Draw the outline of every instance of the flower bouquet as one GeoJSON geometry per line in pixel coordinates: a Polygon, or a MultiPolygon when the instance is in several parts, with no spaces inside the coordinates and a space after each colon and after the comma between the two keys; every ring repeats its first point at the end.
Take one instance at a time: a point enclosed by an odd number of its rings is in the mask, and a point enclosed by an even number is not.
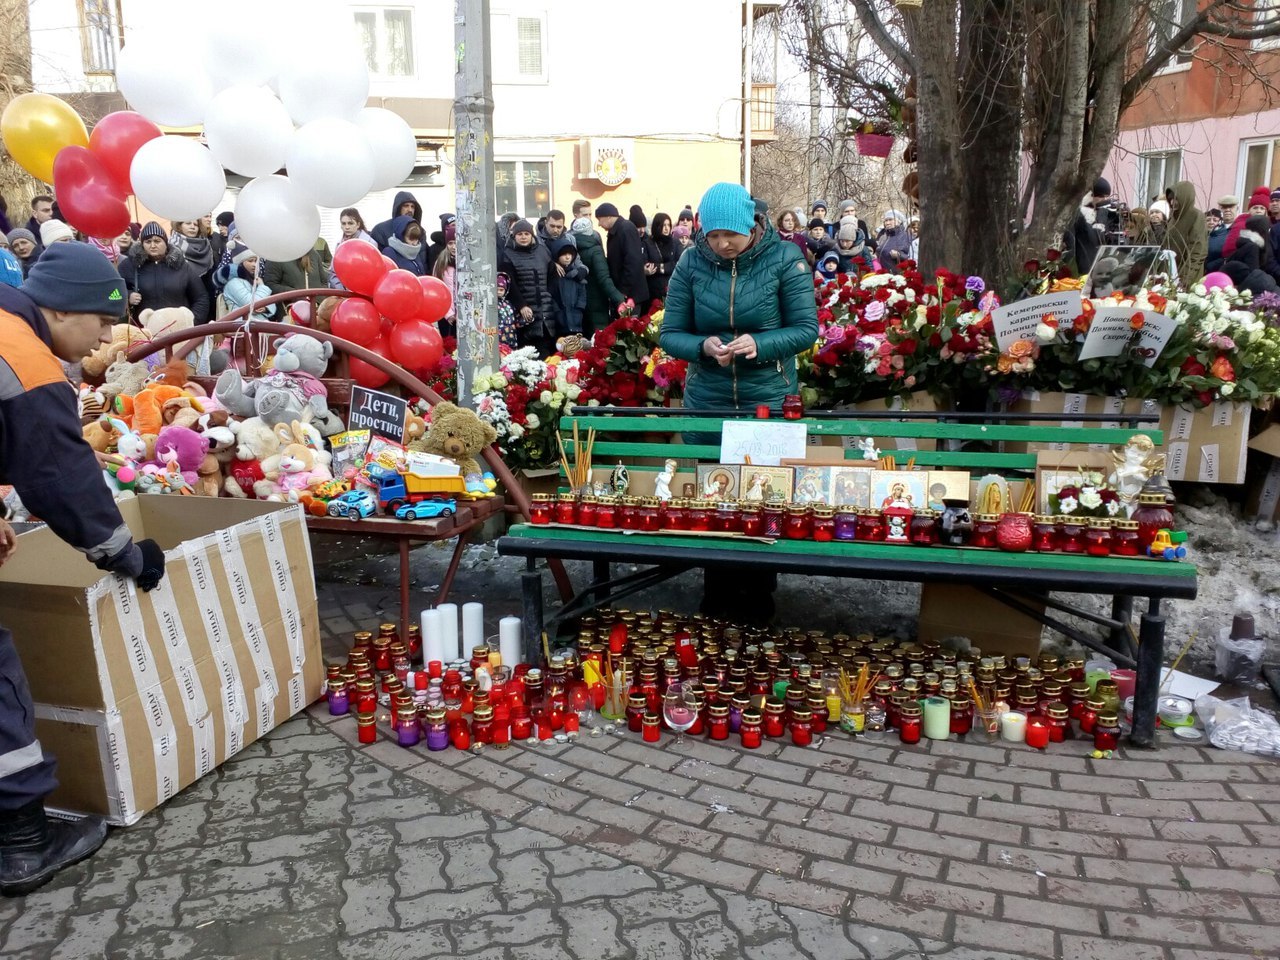
{"type": "Polygon", "coordinates": [[[560,418],[581,395],[578,361],[553,357],[546,361],[539,360],[535,347],[525,347],[505,355],[499,372],[478,378],[475,385],[476,411],[480,418],[495,427],[498,445],[508,465],[513,468],[544,469],[553,467],[559,463],[558,427],[560,418]]]}
{"type": "Polygon", "coordinates": [[[1054,515],[1105,518],[1115,518],[1124,510],[1119,493],[1105,482],[1103,473],[1083,468],[1076,476],[1058,484],[1056,489],[1050,488],[1048,495],[1050,513],[1054,515]]]}

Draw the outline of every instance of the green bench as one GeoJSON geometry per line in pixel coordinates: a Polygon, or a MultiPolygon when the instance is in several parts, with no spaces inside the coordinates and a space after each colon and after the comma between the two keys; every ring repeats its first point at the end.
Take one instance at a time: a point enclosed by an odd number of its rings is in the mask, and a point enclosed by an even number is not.
{"type": "MultiPolygon", "coordinates": [[[[529,650],[540,650],[542,632],[685,572],[710,565],[793,574],[967,585],[1138,672],[1131,741],[1144,746],[1153,743],[1164,636],[1163,600],[1195,598],[1196,570],[1190,562],[1064,554],[1014,553],[959,547],[778,540],[772,544],[743,540],[691,538],[675,535],[608,532],[521,524],[497,542],[499,553],[525,557],[524,592],[525,639],[529,650]],[[548,618],[544,616],[538,558],[592,561],[593,582],[548,618]],[[1112,596],[1111,616],[1104,616],[1049,596],[1053,592],[1112,596]],[[1075,627],[1054,614],[1066,613],[1104,629],[1101,637],[1075,627]],[[1134,598],[1146,598],[1136,644],[1131,624],[1134,598]],[[614,578],[612,563],[641,564],[637,572],[614,578]]],[[[936,440],[937,449],[891,451],[901,470],[909,458],[918,467],[954,468],[1015,478],[1034,478],[1038,454],[1005,446],[1055,443],[1085,450],[1089,445],[1120,445],[1139,432],[1162,444],[1154,415],[1075,415],[1072,420],[1085,425],[1066,427],[1050,414],[965,414],[945,412],[816,412],[803,419],[811,437],[936,440]]],[[[584,447],[589,431],[596,430],[592,456],[595,478],[604,477],[621,460],[634,475],[661,471],[664,459],[676,459],[680,472],[691,472],[696,464],[719,462],[719,444],[683,442],[686,436],[718,434],[724,419],[745,417],[733,411],[690,412],[678,409],[577,407],[560,422],[560,433],[573,460],[574,427],[584,447]]],[[[862,459],[856,444],[843,455],[849,461],[862,459]]]]}

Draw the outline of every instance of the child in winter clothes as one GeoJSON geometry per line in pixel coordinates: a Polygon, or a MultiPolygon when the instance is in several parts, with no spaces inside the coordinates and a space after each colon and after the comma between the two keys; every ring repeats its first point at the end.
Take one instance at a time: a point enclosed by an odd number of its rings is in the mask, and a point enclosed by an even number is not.
{"type": "Polygon", "coordinates": [[[839,271],[851,275],[860,275],[870,270],[870,258],[866,247],[867,235],[858,225],[856,217],[847,217],[842,219],[837,231],[837,252],[840,259],[839,271]]]}
{"type": "Polygon", "coordinates": [[[581,334],[587,302],[587,278],[590,270],[579,260],[577,248],[571,237],[564,235],[552,242],[550,250],[553,260],[548,276],[551,292],[557,307],[557,334],[581,334]]]}
{"type": "Polygon", "coordinates": [[[513,307],[507,298],[510,279],[506,273],[498,273],[497,278],[497,303],[499,338],[501,344],[513,350],[519,348],[517,333],[518,329],[513,307]]]}

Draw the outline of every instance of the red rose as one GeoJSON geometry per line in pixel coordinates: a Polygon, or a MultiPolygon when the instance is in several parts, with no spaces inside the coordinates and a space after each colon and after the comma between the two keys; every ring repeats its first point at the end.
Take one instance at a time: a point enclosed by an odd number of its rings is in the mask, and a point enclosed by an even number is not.
{"type": "Polygon", "coordinates": [[[1053,248],[1050,248],[1046,253],[1045,259],[1050,262],[1055,262],[1059,260],[1061,256],[1061,251],[1053,248]]]}
{"type": "Polygon", "coordinates": [[[1023,268],[1026,273],[1035,273],[1039,271],[1040,267],[1039,261],[1035,259],[1032,259],[1025,262],[1023,268]]]}
{"type": "Polygon", "coordinates": [[[1191,376],[1203,376],[1206,372],[1205,366],[1193,356],[1189,356],[1181,366],[1181,371],[1184,375],[1191,376]]]}

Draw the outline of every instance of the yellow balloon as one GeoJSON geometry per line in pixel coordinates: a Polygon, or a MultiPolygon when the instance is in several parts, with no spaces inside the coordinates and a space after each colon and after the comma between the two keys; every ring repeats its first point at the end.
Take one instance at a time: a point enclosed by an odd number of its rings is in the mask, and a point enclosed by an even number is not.
{"type": "Polygon", "coordinates": [[[59,98],[48,94],[28,93],[14,98],[5,108],[0,118],[0,135],[8,152],[18,164],[38,180],[52,184],[54,158],[62,148],[71,145],[88,147],[88,133],[82,119],[71,106],[59,98]]]}

